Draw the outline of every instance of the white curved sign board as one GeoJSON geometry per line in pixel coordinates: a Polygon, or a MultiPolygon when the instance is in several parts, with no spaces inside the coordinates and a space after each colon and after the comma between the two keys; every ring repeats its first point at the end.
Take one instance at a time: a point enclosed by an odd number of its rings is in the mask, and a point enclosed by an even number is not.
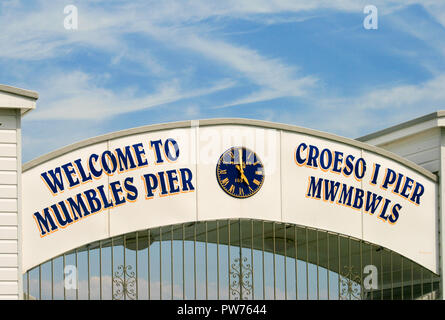
{"type": "Polygon", "coordinates": [[[399,253],[437,273],[436,184],[432,175],[396,156],[358,142],[305,129],[247,120],[226,121],[208,120],[195,127],[192,122],[135,129],[96,138],[64,149],[25,165],[23,176],[23,270],[27,270],[51,258],[88,243],[129,232],[160,226],[193,221],[235,218],[248,218],[292,223],[340,233],[380,245],[399,253]],[[258,188],[252,196],[246,195],[253,188],[258,188]],[[217,169],[218,161],[228,166],[217,169]],[[222,156],[225,152],[232,159],[224,160],[222,156]],[[265,180],[259,183],[262,174],[265,180]]]}

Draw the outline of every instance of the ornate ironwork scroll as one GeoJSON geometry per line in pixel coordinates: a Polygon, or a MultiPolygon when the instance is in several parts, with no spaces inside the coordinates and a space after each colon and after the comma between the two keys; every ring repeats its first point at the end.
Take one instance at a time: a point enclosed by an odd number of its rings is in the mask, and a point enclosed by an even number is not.
{"type": "Polygon", "coordinates": [[[251,265],[246,257],[241,258],[235,258],[234,261],[231,265],[230,276],[232,280],[230,282],[230,294],[234,300],[248,300],[252,292],[252,276],[253,270],[251,265]]]}
{"type": "Polygon", "coordinates": [[[129,265],[127,266],[121,265],[118,267],[118,271],[114,272],[113,287],[113,300],[125,300],[127,299],[132,300],[136,300],[136,291],[135,289],[136,285],[136,281],[135,272],[131,271],[133,266],[129,265]]]}
{"type": "Polygon", "coordinates": [[[363,291],[361,287],[361,278],[359,274],[355,273],[352,266],[344,266],[344,272],[339,274],[340,278],[340,300],[361,300],[363,291]]]}

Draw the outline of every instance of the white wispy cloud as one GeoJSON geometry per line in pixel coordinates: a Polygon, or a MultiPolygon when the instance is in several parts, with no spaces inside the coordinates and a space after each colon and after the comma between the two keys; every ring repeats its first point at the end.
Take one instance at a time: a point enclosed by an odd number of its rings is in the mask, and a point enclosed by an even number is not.
{"type": "Polygon", "coordinates": [[[101,78],[78,71],[64,74],[58,74],[46,80],[45,86],[41,89],[47,93],[47,97],[43,98],[45,102],[45,107],[37,111],[32,113],[27,117],[27,121],[41,119],[51,120],[54,119],[67,120],[84,119],[82,120],[101,119],[106,119],[121,114],[151,108],[162,105],[199,96],[208,95],[231,87],[236,83],[227,79],[220,80],[213,84],[206,87],[192,89],[182,88],[179,80],[176,79],[163,83],[153,92],[142,95],[137,95],[134,89],[130,88],[117,92],[97,85],[101,78]]]}

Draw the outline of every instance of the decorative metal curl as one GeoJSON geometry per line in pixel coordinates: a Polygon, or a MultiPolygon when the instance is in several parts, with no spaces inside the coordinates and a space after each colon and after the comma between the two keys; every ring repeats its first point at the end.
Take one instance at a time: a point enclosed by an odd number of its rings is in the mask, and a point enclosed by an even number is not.
{"type": "Polygon", "coordinates": [[[241,261],[240,258],[235,258],[233,263],[231,265],[230,276],[232,279],[230,282],[230,295],[236,300],[248,300],[252,292],[253,285],[251,280],[252,278],[253,270],[246,257],[243,257],[241,261]]]}
{"type": "Polygon", "coordinates": [[[127,299],[132,300],[136,300],[136,289],[135,291],[136,281],[135,272],[131,271],[133,266],[129,265],[127,266],[121,265],[118,267],[118,271],[114,272],[113,285],[113,300],[125,300],[127,299]]]}
{"type": "Polygon", "coordinates": [[[355,273],[352,266],[344,266],[344,272],[339,274],[340,278],[340,287],[341,285],[340,294],[340,300],[361,300],[363,297],[363,291],[361,285],[361,279],[359,274],[355,273]]]}

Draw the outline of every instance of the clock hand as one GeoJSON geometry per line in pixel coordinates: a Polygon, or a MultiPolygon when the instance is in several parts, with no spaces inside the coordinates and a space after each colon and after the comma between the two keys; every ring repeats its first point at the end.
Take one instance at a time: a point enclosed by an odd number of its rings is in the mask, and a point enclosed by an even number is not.
{"type": "Polygon", "coordinates": [[[245,181],[247,184],[248,186],[249,184],[248,180],[243,171],[239,165],[236,165],[236,168],[240,171],[241,175],[241,179],[245,181]]]}
{"type": "Polygon", "coordinates": [[[242,153],[242,149],[238,149],[239,153],[240,168],[240,172],[243,174],[244,173],[243,168],[242,153]]]}

